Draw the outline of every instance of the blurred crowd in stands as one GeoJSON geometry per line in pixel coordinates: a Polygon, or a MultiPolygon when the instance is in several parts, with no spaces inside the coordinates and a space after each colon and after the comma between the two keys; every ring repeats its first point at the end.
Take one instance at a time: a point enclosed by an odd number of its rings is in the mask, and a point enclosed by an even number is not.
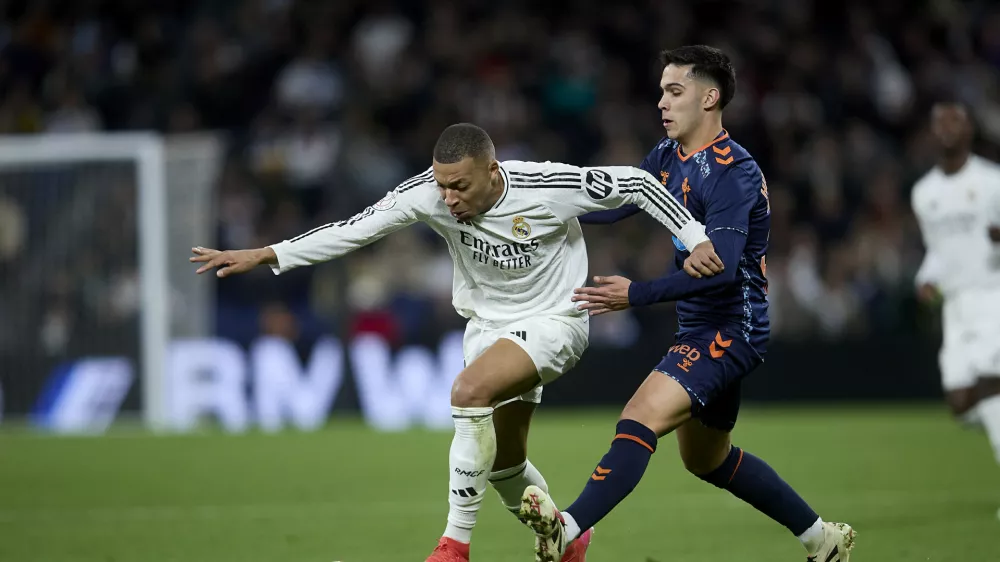
{"type": "MultiPolygon", "coordinates": [[[[172,133],[209,129],[224,131],[230,145],[218,186],[218,247],[256,247],[291,237],[321,223],[348,217],[430,164],[432,145],[443,126],[465,120],[487,128],[497,145],[499,159],[559,160],[580,165],[637,164],[662,135],[658,114],[658,50],[693,42],[724,48],[738,68],[738,91],[724,118],[729,134],[753,154],[767,177],[773,214],[767,270],[776,338],[847,338],[928,328],[914,303],[912,278],[923,252],[909,207],[909,188],[935,160],[935,145],[928,129],[928,108],[939,97],[959,98],[974,109],[980,154],[1000,160],[1000,7],[990,2],[765,0],[737,2],[654,0],[629,2],[571,1],[209,0],[145,1],[35,0],[4,2],[0,38],[0,134],[151,129],[172,133]]],[[[358,252],[339,264],[297,271],[277,279],[266,270],[218,284],[218,332],[244,341],[258,331],[289,335],[330,330],[377,330],[396,342],[419,341],[429,326],[462,326],[450,306],[452,266],[445,247],[428,229],[416,226],[358,252]]],[[[650,278],[667,273],[673,251],[667,231],[642,215],[618,225],[586,227],[592,273],[650,278]]],[[[653,309],[599,317],[593,327],[594,345],[628,345],[647,329],[672,330],[668,305],[653,309]]],[[[20,220],[16,205],[0,198],[0,269],[18,259],[20,220]]]]}

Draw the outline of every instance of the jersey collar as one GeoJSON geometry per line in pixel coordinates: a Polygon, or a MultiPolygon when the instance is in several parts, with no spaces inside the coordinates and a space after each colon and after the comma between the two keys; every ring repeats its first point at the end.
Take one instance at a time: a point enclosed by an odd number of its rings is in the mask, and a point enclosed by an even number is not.
{"type": "Polygon", "coordinates": [[[503,183],[503,191],[500,198],[498,200],[490,210],[491,211],[498,209],[507,197],[510,186],[510,179],[507,171],[504,167],[502,163],[499,163],[499,169],[503,183]]]}
{"type": "Polygon", "coordinates": [[[681,147],[679,142],[677,148],[677,155],[681,162],[685,162],[695,154],[704,150],[717,143],[729,138],[728,130],[727,132],[724,128],[722,131],[715,139],[696,150],[685,156],[681,151],[681,147]]]}

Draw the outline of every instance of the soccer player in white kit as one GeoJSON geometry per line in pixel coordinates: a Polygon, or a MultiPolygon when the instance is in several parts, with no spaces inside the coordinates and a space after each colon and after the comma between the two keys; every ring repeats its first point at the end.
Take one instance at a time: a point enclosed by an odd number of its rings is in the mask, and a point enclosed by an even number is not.
{"type": "MultiPolygon", "coordinates": [[[[496,161],[494,145],[485,131],[472,124],[457,124],[444,129],[435,146],[432,168],[408,180],[352,218],[316,228],[297,237],[261,249],[226,251],[194,247],[191,262],[202,263],[199,274],[218,267],[217,277],[246,272],[260,264],[268,264],[276,274],[336,258],[417,221],[426,223],[445,239],[454,262],[453,306],[468,322],[464,340],[465,369],[456,377],[450,396],[455,430],[449,456],[449,511],[446,529],[428,562],[467,562],[471,535],[487,483],[492,483],[507,509],[517,514],[522,491],[530,484],[546,488],[544,479],[526,458],[527,434],[531,416],[541,397],[542,387],[574,367],[589,343],[588,314],[571,301],[574,290],[587,284],[588,260],[578,216],[592,211],[615,208],[634,202],[669,229],[693,254],[684,265],[687,272],[713,276],[723,267],[703,227],[650,173],[635,167],[617,166],[582,168],[553,162],[496,161]]],[[[574,551],[568,551],[563,561],[583,562],[589,534],[574,551]]]]}
{"type": "Polygon", "coordinates": [[[931,109],[932,131],[942,147],[937,165],[917,182],[912,192],[912,205],[920,226],[927,253],[916,277],[919,298],[926,303],[943,297],[943,344],[939,357],[942,382],[948,404],[956,416],[964,420],[982,422],[1000,464],[1000,166],[971,152],[973,128],[967,109],[958,103],[939,103],[931,109]]]}

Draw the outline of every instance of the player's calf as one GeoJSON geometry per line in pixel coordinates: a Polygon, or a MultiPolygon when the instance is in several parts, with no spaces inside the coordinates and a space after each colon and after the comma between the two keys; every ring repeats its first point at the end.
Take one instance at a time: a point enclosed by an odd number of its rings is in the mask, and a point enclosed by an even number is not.
{"type": "Polygon", "coordinates": [[[510,341],[502,339],[492,345],[460,373],[452,388],[452,414],[455,425],[455,432],[449,455],[449,514],[444,536],[463,543],[469,543],[497,452],[496,432],[493,423],[494,405],[505,399],[525,392],[537,384],[537,371],[532,360],[521,347],[510,341]]]}
{"type": "Polygon", "coordinates": [[[785,527],[800,540],[810,555],[819,550],[825,538],[823,521],[797,493],[768,465],[760,459],[731,444],[729,431],[707,427],[700,420],[691,420],[678,430],[678,444],[685,467],[697,477],[717,487],[728,491],[785,527]]]}
{"type": "Polygon", "coordinates": [[[722,464],[710,472],[704,473],[695,473],[699,478],[717,487],[728,491],[785,527],[801,541],[808,551],[813,552],[822,540],[822,521],[818,515],[767,463],[735,446],[731,446],[728,454],[722,464]]]}
{"type": "Polygon", "coordinates": [[[520,506],[521,495],[526,487],[533,485],[548,492],[547,483],[539,471],[527,458],[527,440],[531,419],[537,404],[522,398],[502,405],[495,409],[493,419],[497,442],[497,452],[489,481],[499,496],[505,508],[517,517],[520,506]]]}
{"type": "Polygon", "coordinates": [[[690,397],[680,384],[659,372],[652,372],[636,392],[626,407],[618,424],[609,450],[597,465],[580,495],[563,513],[566,524],[569,541],[578,536],[582,530],[589,529],[604,517],[634,489],[642,478],[651,456],[655,451],[658,437],[672,430],[690,416],[690,397]]]}

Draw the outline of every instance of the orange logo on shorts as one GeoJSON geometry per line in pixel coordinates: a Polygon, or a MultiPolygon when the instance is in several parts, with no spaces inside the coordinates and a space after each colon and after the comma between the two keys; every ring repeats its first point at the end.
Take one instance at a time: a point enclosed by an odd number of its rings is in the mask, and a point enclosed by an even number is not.
{"type": "Polygon", "coordinates": [[[669,352],[681,354],[685,356],[677,366],[682,370],[686,372],[690,372],[689,369],[693,366],[695,362],[699,360],[701,356],[699,351],[691,346],[686,344],[681,345],[675,345],[669,349],[669,352]]]}
{"type": "Polygon", "coordinates": [[[724,355],[725,351],[731,344],[733,340],[722,340],[721,332],[717,332],[715,339],[709,346],[709,351],[712,357],[716,359],[720,358],[724,355]],[[723,349],[717,349],[716,344],[723,349]]]}

